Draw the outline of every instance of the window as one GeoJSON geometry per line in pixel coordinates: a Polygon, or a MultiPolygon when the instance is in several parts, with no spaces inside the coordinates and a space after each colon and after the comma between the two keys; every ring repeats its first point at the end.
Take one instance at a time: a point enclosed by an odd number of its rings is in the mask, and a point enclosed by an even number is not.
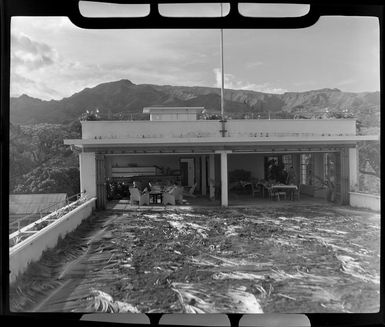
{"type": "Polygon", "coordinates": [[[265,162],[264,166],[265,170],[265,179],[268,180],[272,178],[273,178],[272,168],[274,164],[274,162],[278,163],[278,156],[266,156],[265,158],[265,162]]]}
{"type": "Polygon", "coordinates": [[[303,184],[312,185],[312,177],[311,179],[312,173],[312,164],[311,159],[312,161],[312,155],[310,154],[301,154],[300,157],[300,183],[303,184]]]}
{"type": "Polygon", "coordinates": [[[282,158],[283,163],[286,170],[287,171],[289,171],[290,167],[294,166],[293,165],[293,161],[291,153],[290,155],[283,155],[282,158]]]}
{"type": "Polygon", "coordinates": [[[325,181],[331,177],[333,178],[335,174],[335,159],[336,161],[335,154],[333,153],[325,153],[324,158],[324,179],[325,181]]]}

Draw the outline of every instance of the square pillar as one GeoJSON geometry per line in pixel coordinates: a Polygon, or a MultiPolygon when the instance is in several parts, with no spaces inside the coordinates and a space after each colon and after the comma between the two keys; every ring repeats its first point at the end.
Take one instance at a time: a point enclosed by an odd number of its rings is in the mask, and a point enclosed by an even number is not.
{"type": "Polygon", "coordinates": [[[96,197],[96,157],[94,152],[80,152],[79,155],[80,177],[80,191],[83,192],[85,191],[88,197],[96,197]]]}
{"type": "Polygon", "coordinates": [[[207,178],[206,165],[206,157],[207,156],[203,155],[201,157],[201,193],[202,195],[206,195],[206,187],[207,181],[206,183],[207,178]]]}
{"type": "Polygon", "coordinates": [[[208,171],[209,177],[209,196],[211,200],[214,200],[215,196],[215,159],[214,154],[210,154],[209,157],[209,173],[208,171]]]}
{"type": "Polygon", "coordinates": [[[97,209],[105,209],[107,200],[106,180],[105,175],[106,177],[105,170],[105,156],[103,155],[97,154],[96,157],[96,194],[97,198],[96,205],[97,209]]]}
{"type": "Polygon", "coordinates": [[[356,147],[352,148],[349,148],[349,174],[350,186],[350,190],[354,189],[355,185],[358,184],[358,152],[356,147]]]}
{"type": "Polygon", "coordinates": [[[194,185],[195,181],[197,183],[196,188],[197,191],[201,191],[201,165],[199,164],[200,158],[199,156],[196,156],[194,160],[195,164],[195,177],[193,183],[194,185]]]}
{"type": "Polygon", "coordinates": [[[221,171],[221,204],[224,208],[228,206],[228,171],[227,158],[227,154],[232,151],[217,151],[217,153],[220,153],[221,171]]]}
{"type": "Polygon", "coordinates": [[[340,189],[341,195],[340,202],[343,206],[349,203],[349,176],[350,172],[349,167],[349,153],[348,148],[345,147],[341,150],[340,155],[340,176],[341,180],[340,182],[341,184],[340,189]]]}

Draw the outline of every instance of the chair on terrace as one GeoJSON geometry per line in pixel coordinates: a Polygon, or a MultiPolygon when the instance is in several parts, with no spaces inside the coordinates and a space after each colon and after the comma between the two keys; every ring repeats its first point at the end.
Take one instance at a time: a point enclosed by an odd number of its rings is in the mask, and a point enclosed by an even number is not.
{"type": "Polygon", "coordinates": [[[169,204],[174,205],[177,203],[183,204],[183,188],[179,186],[175,186],[168,191],[165,191],[163,194],[163,204],[165,205],[169,204]]]}
{"type": "Polygon", "coordinates": [[[282,191],[276,190],[269,188],[269,197],[271,200],[276,199],[279,201],[280,201],[282,197],[283,198],[286,200],[286,192],[282,191]]]}
{"type": "Polygon", "coordinates": [[[194,195],[195,189],[197,185],[197,183],[193,183],[195,184],[190,188],[188,192],[183,191],[185,192],[183,192],[183,196],[187,197],[191,197],[195,198],[196,196],[194,195]]]}
{"type": "Polygon", "coordinates": [[[137,202],[140,205],[145,205],[143,204],[149,205],[149,193],[147,192],[143,194],[140,193],[139,189],[135,188],[129,188],[130,196],[130,204],[133,205],[137,202]]]}
{"type": "Polygon", "coordinates": [[[255,197],[256,195],[260,195],[262,198],[262,186],[255,184],[256,183],[251,183],[252,196],[255,197]]]}

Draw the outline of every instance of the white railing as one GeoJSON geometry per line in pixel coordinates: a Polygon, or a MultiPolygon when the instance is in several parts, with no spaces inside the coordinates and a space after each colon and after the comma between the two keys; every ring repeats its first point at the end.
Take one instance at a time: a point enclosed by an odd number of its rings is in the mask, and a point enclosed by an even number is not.
{"type": "Polygon", "coordinates": [[[20,228],[21,221],[31,217],[30,215],[20,218],[16,221],[11,224],[18,223],[18,230],[14,232],[9,235],[9,245],[10,247],[14,246],[20,242],[26,240],[31,236],[38,232],[42,229],[48,226],[63,216],[76,208],[88,200],[86,193],[79,193],[67,199],[67,205],[50,213],[43,217],[31,223],[24,227],[20,228]],[[70,203],[68,201],[76,196],[76,200],[70,203]]]}

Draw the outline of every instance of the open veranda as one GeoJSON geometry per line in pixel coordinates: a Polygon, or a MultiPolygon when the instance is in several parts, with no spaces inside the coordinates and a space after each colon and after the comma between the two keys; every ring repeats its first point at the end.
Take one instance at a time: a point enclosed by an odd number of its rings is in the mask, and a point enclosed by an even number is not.
{"type": "Polygon", "coordinates": [[[105,312],[240,313],[378,312],[380,297],[380,214],[372,212],[322,203],[289,202],[273,206],[219,208],[215,207],[127,207],[123,210],[111,209],[97,212],[81,224],[79,228],[64,239],[53,249],[46,251],[40,261],[30,265],[26,273],[10,288],[11,311],[90,312],[101,311],[105,312]]]}

